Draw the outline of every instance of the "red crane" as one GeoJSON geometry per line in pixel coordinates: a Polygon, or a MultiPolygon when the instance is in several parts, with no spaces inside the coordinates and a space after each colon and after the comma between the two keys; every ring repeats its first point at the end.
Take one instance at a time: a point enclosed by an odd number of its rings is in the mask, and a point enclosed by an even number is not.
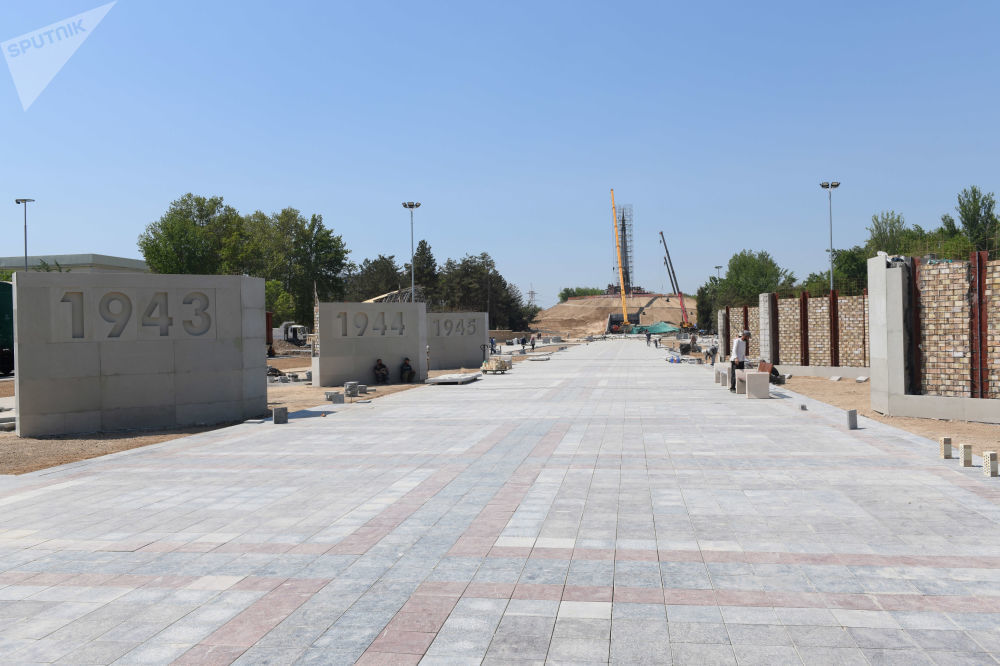
{"type": "Polygon", "coordinates": [[[665,239],[663,232],[659,232],[661,242],[665,251],[664,263],[667,269],[668,276],[670,280],[672,288],[678,297],[683,318],[683,322],[680,327],[687,330],[695,327],[689,320],[686,308],[684,302],[683,294],[680,290],[676,275],[665,239]]]}

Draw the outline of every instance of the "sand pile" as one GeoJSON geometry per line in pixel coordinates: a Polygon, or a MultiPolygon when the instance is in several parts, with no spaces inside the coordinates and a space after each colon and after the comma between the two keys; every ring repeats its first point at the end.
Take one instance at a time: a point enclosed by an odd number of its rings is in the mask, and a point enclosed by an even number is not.
{"type": "MultiPolygon", "coordinates": [[[[595,296],[569,300],[542,311],[536,317],[532,323],[533,328],[569,337],[579,337],[604,333],[609,314],[621,312],[620,298],[616,296],[595,296]]],[[[661,321],[677,325],[683,320],[678,300],[674,297],[660,294],[649,294],[625,298],[629,314],[633,314],[642,309],[640,316],[640,323],[646,325],[661,321]]],[[[693,298],[685,297],[685,306],[692,321],[696,318],[695,311],[696,304],[693,298]]]]}

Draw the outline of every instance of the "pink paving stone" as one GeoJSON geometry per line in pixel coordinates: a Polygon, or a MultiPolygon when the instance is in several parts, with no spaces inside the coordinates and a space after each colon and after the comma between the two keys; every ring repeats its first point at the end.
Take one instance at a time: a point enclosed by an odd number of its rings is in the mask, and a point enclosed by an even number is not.
{"type": "Polygon", "coordinates": [[[267,594],[203,640],[201,645],[226,645],[246,648],[257,642],[269,631],[310,598],[311,593],[303,591],[308,589],[317,590],[316,581],[297,581],[285,583],[267,594]]]}
{"type": "Polygon", "coordinates": [[[232,590],[253,591],[264,591],[269,592],[285,581],[285,578],[260,577],[252,576],[248,576],[239,582],[231,588],[232,590]]]}
{"type": "MultiPolygon", "coordinates": [[[[215,551],[225,544],[217,542],[191,542],[182,545],[175,549],[175,552],[204,553],[215,551]]],[[[235,551],[228,551],[231,552],[245,552],[241,550],[235,551]]]]}
{"type": "Polygon", "coordinates": [[[0,573],[0,585],[5,585],[16,584],[24,580],[32,577],[38,575],[36,572],[7,571],[0,573]]]}
{"type": "Polygon", "coordinates": [[[770,602],[768,605],[776,607],[801,608],[826,608],[826,601],[821,593],[797,592],[790,592],[768,591],[767,596],[770,602]]]}
{"type": "Polygon", "coordinates": [[[703,560],[701,551],[675,550],[660,550],[658,553],[658,560],[668,562],[702,562],[703,560]]]}
{"type": "Polygon", "coordinates": [[[854,610],[881,610],[881,607],[874,596],[862,594],[824,593],[827,607],[854,610]]]}
{"type": "Polygon", "coordinates": [[[706,562],[733,563],[740,563],[745,561],[745,553],[741,551],[723,551],[701,550],[702,559],[706,562]]]}
{"type": "Polygon", "coordinates": [[[518,584],[515,588],[512,598],[516,599],[537,600],[561,600],[562,597],[563,585],[541,584],[518,584]]]}
{"type": "Polygon", "coordinates": [[[434,581],[428,581],[420,584],[414,594],[416,596],[448,596],[457,597],[461,596],[468,584],[464,582],[434,581]]]}
{"type": "Polygon", "coordinates": [[[658,561],[658,551],[654,550],[636,549],[619,549],[615,551],[614,559],[624,561],[658,561]]]}
{"type": "Polygon", "coordinates": [[[387,626],[387,628],[400,631],[435,632],[439,631],[447,617],[447,615],[411,612],[399,612],[393,618],[387,626]]]}
{"type": "Polygon", "coordinates": [[[22,581],[22,584],[36,586],[56,586],[61,585],[76,575],[74,574],[52,573],[39,573],[28,578],[22,581]]]}
{"type": "Polygon", "coordinates": [[[368,649],[369,651],[405,654],[423,655],[435,638],[436,632],[397,631],[386,629],[378,636],[368,649]]]}
{"type": "Polygon", "coordinates": [[[499,558],[526,558],[530,556],[532,549],[531,547],[525,547],[493,546],[486,557],[499,558]]]}
{"type": "Polygon", "coordinates": [[[766,592],[755,590],[716,590],[716,601],[718,605],[737,606],[770,606],[771,602],[766,592]]]}
{"type": "Polygon", "coordinates": [[[567,601],[600,602],[611,602],[613,597],[613,588],[610,586],[564,586],[562,600],[567,601]]]}
{"type": "Polygon", "coordinates": [[[443,613],[447,616],[457,603],[459,597],[449,596],[421,595],[414,595],[406,602],[400,610],[400,613],[424,613],[429,614],[434,613],[438,614],[443,613]]]}
{"type": "Polygon", "coordinates": [[[511,596],[515,587],[514,583],[496,583],[474,582],[468,585],[463,595],[465,597],[491,598],[494,599],[509,599],[511,596]]]}
{"type": "Polygon", "coordinates": [[[717,605],[715,594],[714,590],[671,589],[663,589],[663,595],[664,603],[672,605],[717,605]]]}
{"type": "Polygon", "coordinates": [[[295,546],[288,551],[289,554],[312,554],[319,555],[324,554],[331,548],[331,544],[315,543],[302,543],[295,546]]]}
{"type": "Polygon", "coordinates": [[[406,654],[382,652],[373,651],[370,649],[363,654],[359,660],[354,663],[358,666],[416,666],[422,658],[422,654],[406,654]]]}
{"type": "Polygon", "coordinates": [[[592,549],[574,548],[572,559],[587,560],[599,560],[603,561],[614,560],[616,551],[613,549],[592,549]]]}
{"type": "Polygon", "coordinates": [[[536,547],[532,549],[529,557],[533,559],[549,559],[568,560],[572,558],[574,549],[570,548],[542,548],[536,547]]]}
{"type": "Polygon", "coordinates": [[[163,541],[158,541],[148,544],[140,549],[140,552],[154,552],[161,553],[172,552],[184,545],[184,543],[163,541]]]}
{"type": "Polygon", "coordinates": [[[131,585],[125,586],[111,583],[119,576],[116,574],[90,574],[78,574],[73,576],[63,584],[70,586],[94,587],[103,586],[126,587],[132,587],[131,585]]]}
{"type": "Polygon", "coordinates": [[[199,644],[193,647],[176,660],[172,662],[172,666],[227,666],[237,659],[246,649],[241,647],[199,644]]]}
{"type": "Polygon", "coordinates": [[[660,604],[664,603],[664,597],[663,590],[656,588],[646,588],[624,587],[617,586],[613,588],[613,601],[617,603],[649,603],[660,604]]]}
{"type": "Polygon", "coordinates": [[[195,576],[166,575],[154,576],[142,587],[178,589],[187,586],[199,578],[195,576]]]}

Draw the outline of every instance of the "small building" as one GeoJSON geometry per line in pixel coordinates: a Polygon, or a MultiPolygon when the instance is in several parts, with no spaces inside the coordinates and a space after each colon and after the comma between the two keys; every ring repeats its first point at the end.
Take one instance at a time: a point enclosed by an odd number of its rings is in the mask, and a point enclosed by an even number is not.
{"type": "MultiPolygon", "coordinates": [[[[83,273],[108,272],[123,273],[149,273],[150,271],[145,261],[137,259],[118,257],[99,254],[69,254],[65,255],[51,255],[27,256],[27,262],[29,270],[38,270],[47,265],[51,271],[69,271],[83,273]]],[[[25,256],[0,257],[0,271],[23,271],[25,266],[25,256]]]]}

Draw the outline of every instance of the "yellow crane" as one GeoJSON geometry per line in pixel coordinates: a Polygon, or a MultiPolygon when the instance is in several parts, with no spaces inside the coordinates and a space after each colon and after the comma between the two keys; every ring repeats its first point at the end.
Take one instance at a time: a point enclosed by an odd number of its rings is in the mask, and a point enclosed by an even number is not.
{"type": "Polygon", "coordinates": [[[617,213],[614,201],[614,191],[611,187],[611,199],[614,237],[615,239],[619,278],[619,288],[622,308],[623,320],[622,330],[625,331],[629,328],[629,322],[627,314],[627,310],[626,299],[624,289],[624,282],[620,241],[618,227],[617,213]]]}

